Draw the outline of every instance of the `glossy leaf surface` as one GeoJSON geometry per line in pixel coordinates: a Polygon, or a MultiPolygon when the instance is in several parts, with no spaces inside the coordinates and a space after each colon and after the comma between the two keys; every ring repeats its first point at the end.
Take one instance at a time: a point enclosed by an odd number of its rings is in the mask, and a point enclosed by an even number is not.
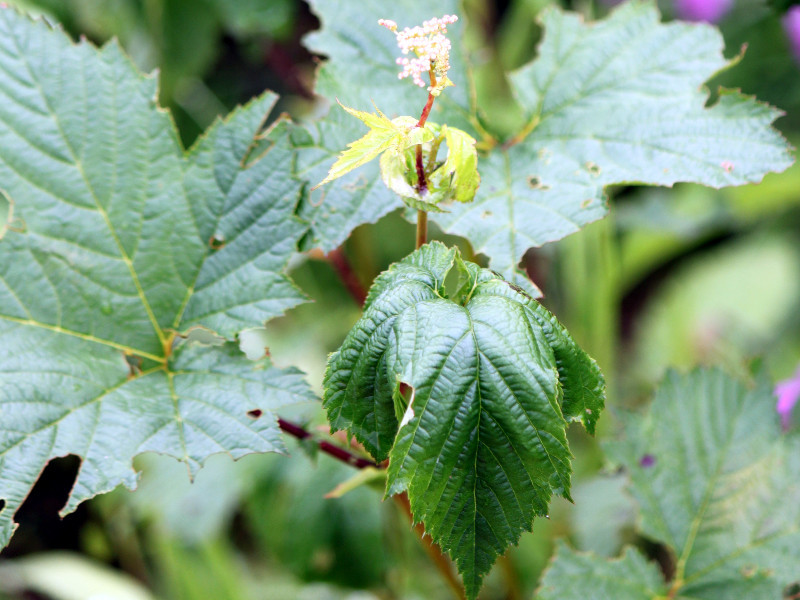
{"type": "Polygon", "coordinates": [[[407,491],[415,519],[423,522],[432,539],[450,553],[463,577],[469,598],[475,598],[485,575],[499,555],[533,525],[533,517],[545,515],[552,494],[570,497],[571,454],[566,439],[567,421],[580,420],[591,432],[604,402],[603,379],[594,361],[578,348],[561,325],[534,300],[492,272],[461,260],[457,250],[432,242],[381,274],[371,289],[363,315],[329,363],[325,381],[324,405],[333,429],[347,429],[380,461],[389,458],[387,495],[407,491]],[[450,298],[443,284],[451,269],[457,268],[462,283],[450,298]],[[409,399],[403,398],[401,383],[413,390],[409,399]]]}

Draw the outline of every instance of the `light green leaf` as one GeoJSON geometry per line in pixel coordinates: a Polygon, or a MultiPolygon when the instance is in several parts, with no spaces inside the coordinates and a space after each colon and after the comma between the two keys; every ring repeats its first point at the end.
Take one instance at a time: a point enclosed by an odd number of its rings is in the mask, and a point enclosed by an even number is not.
{"type": "Polygon", "coordinates": [[[347,149],[342,152],[337,160],[330,169],[326,177],[313,188],[315,189],[350,172],[354,169],[372,160],[393,146],[397,146],[402,135],[402,130],[396,126],[382,113],[377,115],[360,111],[341,105],[344,110],[362,121],[371,129],[367,134],[355,141],[349,143],[347,149]]]}
{"type": "MultiPolygon", "coordinates": [[[[625,183],[668,185],[684,180],[720,187],[760,181],[767,172],[784,170],[791,162],[790,147],[770,125],[781,113],[736,92],[723,91],[718,101],[707,108],[708,92],[701,85],[729,63],[722,55],[723,39],[711,25],[675,22],[661,25],[654,3],[634,0],[617,8],[605,21],[587,24],[577,15],[552,8],[543,14],[544,36],[535,61],[510,76],[519,102],[530,119],[526,128],[504,144],[484,136],[483,142],[493,148],[479,160],[481,183],[474,203],[444,207],[448,212],[430,216],[444,231],[469,238],[476,252],[490,256],[490,266],[518,285],[527,285],[525,277],[516,267],[527,249],[563,238],[607,214],[604,186],[625,183]]],[[[396,16],[379,2],[361,3],[349,10],[338,3],[316,2],[313,7],[322,20],[322,31],[309,39],[309,47],[330,58],[320,73],[317,92],[332,99],[351,89],[350,106],[367,106],[371,98],[404,114],[416,114],[425,102],[421,93],[414,108],[413,87],[406,82],[390,82],[398,50],[392,46],[393,35],[382,36],[373,23],[380,17],[395,19],[401,27],[431,17],[430,13],[420,16],[409,6],[398,7],[396,16]],[[380,80],[380,90],[370,86],[380,80]]],[[[366,169],[353,174],[353,181],[359,181],[357,194],[329,193],[317,209],[309,208],[320,201],[311,197],[302,209],[311,219],[315,243],[334,247],[348,229],[381,215],[399,205],[389,192],[374,187],[378,171],[366,169]]],[[[449,88],[434,102],[434,121],[476,134],[476,107],[464,93],[471,85],[458,39],[460,30],[451,30],[454,88],[449,88]]],[[[316,144],[329,148],[338,143],[332,128],[316,135],[316,144]]],[[[438,6],[441,13],[457,11],[457,6],[438,6]]],[[[316,153],[314,160],[330,163],[331,157],[316,153]]]]}
{"type": "Polygon", "coordinates": [[[442,166],[431,175],[433,186],[437,187],[437,180],[441,178],[447,179],[447,186],[450,191],[447,197],[462,203],[471,202],[474,198],[480,182],[480,176],[477,168],[478,160],[475,139],[463,131],[446,125],[442,127],[448,148],[448,155],[442,166]]]}
{"type": "MultiPolygon", "coordinates": [[[[645,416],[626,418],[625,438],[607,447],[612,458],[625,466],[632,480],[631,490],[640,510],[640,529],[644,536],[667,546],[675,558],[675,574],[666,597],[679,599],[712,600],[723,598],[781,598],[784,588],[798,581],[797,566],[800,562],[800,438],[781,434],[771,388],[763,382],[749,388],[719,370],[699,370],[684,376],[671,372],[658,390],[653,405],[645,416]]],[[[562,551],[545,578],[547,598],[568,598],[576,579],[565,574],[574,573],[577,563],[583,564],[587,586],[605,586],[604,574],[614,565],[598,558],[580,557],[562,551]]],[[[643,580],[631,573],[623,573],[608,594],[588,597],[625,597],[621,591],[643,580]]],[[[652,598],[645,593],[631,598],[652,598]]]]}
{"type": "Polygon", "coordinates": [[[590,429],[603,405],[603,380],[595,363],[575,345],[558,322],[529,297],[488,270],[463,261],[456,250],[435,242],[423,247],[379,276],[369,294],[363,316],[330,360],[325,380],[324,404],[333,429],[348,429],[379,462],[389,457],[387,495],[407,491],[415,519],[424,523],[427,534],[453,557],[464,579],[468,597],[475,598],[484,577],[498,556],[532,526],[534,516],[546,514],[552,493],[569,497],[571,457],[566,438],[567,419],[584,418],[590,429]],[[399,424],[394,404],[401,382],[414,389],[399,424]],[[454,266],[460,271],[462,284],[450,299],[443,282],[454,266]],[[575,373],[583,370],[582,381],[597,384],[578,391],[575,373]]]}
{"type": "Polygon", "coordinates": [[[7,543],[14,528],[13,515],[51,457],[75,454],[84,460],[65,512],[73,510],[79,502],[123,483],[132,488],[137,480],[130,461],[139,452],[154,451],[178,457],[195,472],[210,453],[227,452],[234,456],[282,448],[272,410],[286,403],[312,397],[299,371],[274,369],[267,360],[250,363],[233,343],[210,347],[175,341],[198,325],[231,339],[242,327],[258,325],[303,300],[282,270],[306,227],[293,215],[301,184],[288,176],[293,156],[285,122],[263,134],[258,132],[276,97],[267,93],[216,124],[189,154],[182,151],[169,116],[156,106],[156,79],[139,74],[114,42],[99,50],[84,42],[74,45],[65,35],[8,9],[0,13],[0,186],[14,203],[14,218],[25,226],[8,230],[0,242],[0,497],[0,547],[7,543]]]}
{"type": "Polygon", "coordinates": [[[562,542],[558,546],[556,558],[544,577],[535,599],[540,600],[654,600],[663,596],[665,587],[657,566],[647,561],[638,550],[629,547],[621,558],[609,561],[601,560],[591,554],[583,554],[573,551],[562,542]]]}

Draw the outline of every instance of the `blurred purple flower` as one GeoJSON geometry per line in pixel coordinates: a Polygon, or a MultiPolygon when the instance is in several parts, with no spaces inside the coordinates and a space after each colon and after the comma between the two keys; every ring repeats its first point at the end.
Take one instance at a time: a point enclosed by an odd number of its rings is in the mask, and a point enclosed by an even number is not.
{"type": "Polygon", "coordinates": [[[774,392],[778,399],[776,406],[776,410],[780,416],[783,429],[786,430],[790,427],[792,410],[800,398],[800,368],[793,377],[777,383],[775,387],[774,392]]]}
{"type": "Polygon", "coordinates": [[[730,10],[733,4],[733,0],[674,0],[675,10],[679,19],[690,21],[705,21],[711,23],[717,23],[730,10]]]}
{"type": "Polygon", "coordinates": [[[790,44],[792,52],[797,60],[800,61],[800,4],[789,8],[782,20],[783,27],[790,44]]]}

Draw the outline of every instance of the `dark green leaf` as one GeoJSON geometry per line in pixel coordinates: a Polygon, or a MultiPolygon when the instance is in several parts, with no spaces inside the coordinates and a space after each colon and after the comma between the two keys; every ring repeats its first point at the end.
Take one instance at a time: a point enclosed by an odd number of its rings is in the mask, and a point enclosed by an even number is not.
{"type": "Polygon", "coordinates": [[[379,461],[389,458],[387,495],[407,491],[415,519],[423,522],[432,539],[450,553],[462,573],[469,598],[476,597],[482,579],[499,555],[532,526],[534,515],[545,515],[552,493],[569,497],[571,457],[566,438],[567,420],[582,419],[590,430],[603,406],[603,382],[596,364],[578,348],[557,321],[528,296],[492,272],[462,260],[456,250],[432,242],[380,275],[370,292],[363,315],[338,352],[331,356],[326,374],[324,403],[332,428],[351,431],[379,461]],[[453,299],[448,298],[443,282],[453,266],[459,269],[463,281],[453,299]],[[401,382],[413,390],[398,424],[396,405],[401,382]]]}

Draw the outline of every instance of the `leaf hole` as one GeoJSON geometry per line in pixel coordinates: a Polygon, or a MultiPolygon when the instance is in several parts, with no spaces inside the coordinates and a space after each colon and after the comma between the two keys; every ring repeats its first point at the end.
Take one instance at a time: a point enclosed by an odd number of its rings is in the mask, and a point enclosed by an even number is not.
{"type": "Polygon", "coordinates": [[[550,185],[543,184],[541,178],[537,175],[528,176],[527,181],[528,185],[533,189],[547,190],[550,189],[550,185]]]}
{"type": "Polygon", "coordinates": [[[128,379],[136,378],[142,371],[142,361],[141,357],[131,354],[126,353],[124,356],[129,369],[128,379]]]}
{"type": "Polygon", "coordinates": [[[590,161],[588,161],[585,165],[588,171],[594,176],[598,176],[601,172],[600,166],[595,163],[590,161]]]}
{"type": "Polygon", "coordinates": [[[215,234],[210,237],[208,244],[211,249],[215,251],[222,249],[225,245],[226,241],[224,235],[220,234],[215,234]]]}
{"type": "Polygon", "coordinates": [[[0,513],[1,515],[6,505],[6,503],[5,499],[0,498],[0,513]]]}
{"type": "Polygon", "coordinates": [[[263,411],[261,409],[255,408],[257,409],[252,409],[248,411],[246,413],[248,417],[255,420],[259,418],[263,415],[263,411]]]}
{"type": "Polygon", "coordinates": [[[795,600],[800,597],[800,581],[791,584],[786,587],[783,592],[783,600],[795,600]]]}
{"type": "Polygon", "coordinates": [[[493,213],[490,211],[486,210],[482,212],[481,217],[483,219],[485,219],[491,216],[492,216],[493,213]]]}
{"type": "Polygon", "coordinates": [[[734,168],[734,164],[732,162],[728,161],[724,161],[721,163],[721,167],[728,173],[732,172],[734,168]]]}
{"type": "Polygon", "coordinates": [[[593,201],[593,199],[589,198],[590,199],[585,199],[581,204],[581,208],[584,209],[591,205],[593,201]]]}

